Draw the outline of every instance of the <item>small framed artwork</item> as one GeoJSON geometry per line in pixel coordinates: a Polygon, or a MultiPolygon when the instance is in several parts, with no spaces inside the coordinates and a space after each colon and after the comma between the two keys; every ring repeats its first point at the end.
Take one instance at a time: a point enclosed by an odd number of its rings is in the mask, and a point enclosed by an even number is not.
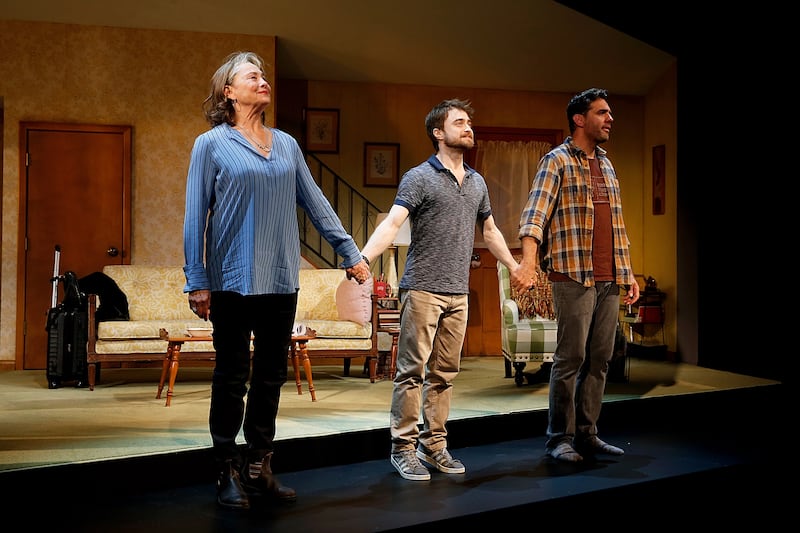
{"type": "Polygon", "coordinates": [[[652,215],[661,215],[665,214],[665,149],[665,145],[653,146],[652,153],[652,215]]]}
{"type": "Polygon", "coordinates": [[[306,150],[310,152],[329,153],[339,153],[339,109],[331,109],[307,108],[305,115],[306,137],[306,150]]]}
{"type": "Polygon", "coordinates": [[[397,187],[399,182],[399,143],[364,143],[364,186],[381,187],[397,187]]]}

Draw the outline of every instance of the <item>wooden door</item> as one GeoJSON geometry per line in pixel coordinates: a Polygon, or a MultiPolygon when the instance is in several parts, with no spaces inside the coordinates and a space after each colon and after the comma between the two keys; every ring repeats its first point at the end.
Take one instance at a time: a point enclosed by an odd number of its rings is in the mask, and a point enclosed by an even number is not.
{"type": "MultiPolygon", "coordinates": [[[[116,126],[21,122],[20,127],[20,254],[18,268],[17,369],[46,369],[47,351],[46,317],[51,304],[55,245],[61,248],[60,273],[73,270],[79,278],[100,270],[107,264],[129,264],[131,207],[131,126],[116,126]]],[[[63,298],[63,289],[59,284],[57,302],[63,298]]]]}
{"type": "MultiPolygon", "coordinates": [[[[470,300],[469,315],[465,345],[464,354],[474,356],[502,356],[499,288],[497,274],[497,261],[488,249],[476,249],[473,257],[472,268],[470,272],[470,300]]],[[[511,250],[518,254],[520,250],[511,250]]]]}
{"type": "MultiPolygon", "coordinates": [[[[472,268],[470,272],[470,311],[463,355],[474,356],[502,356],[499,290],[495,257],[486,249],[477,249],[473,251],[480,257],[480,265],[472,268]]],[[[495,127],[485,127],[475,126],[475,139],[503,141],[542,141],[554,146],[561,143],[563,139],[563,130],[495,127]]],[[[474,167],[475,149],[468,151],[465,157],[467,164],[474,167]]],[[[511,251],[517,255],[521,253],[518,248],[511,251]]],[[[484,176],[488,181],[492,176],[484,176]]]]}

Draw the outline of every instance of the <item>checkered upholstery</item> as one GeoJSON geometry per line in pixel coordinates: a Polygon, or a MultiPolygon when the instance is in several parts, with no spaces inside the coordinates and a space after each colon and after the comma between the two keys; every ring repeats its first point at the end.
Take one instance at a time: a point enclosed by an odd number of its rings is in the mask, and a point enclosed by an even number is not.
{"type": "Polygon", "coordinates": [[[555,320],[551,320],[536,316],[529,318],[520,318],[518,305],[512,297],[509,271],[499,260],[497,264],[498,273],[500,305],[502,316],[501,333],[503,354],[508,363],[514,364],[520,376],[526,362],[552,362],[556,345],[557,331],[557,324],[555,320]]]}

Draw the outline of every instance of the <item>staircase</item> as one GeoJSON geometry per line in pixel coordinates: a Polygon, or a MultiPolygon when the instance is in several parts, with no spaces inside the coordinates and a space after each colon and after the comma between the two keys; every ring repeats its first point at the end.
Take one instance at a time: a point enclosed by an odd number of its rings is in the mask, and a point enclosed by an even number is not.
{"type": "MultiPolygon", "coordinates": [[[[376,219],[380,209],[355,189],[315,155],[307,152],[306,159],[312,175],[338,215],[346,231],[352,236],[359,247],[363,247],[376,226],[376,219]]],[[[301,251],[304,258],[319,268],[338,268],[341,258],[318,232],[303,209],[298,207],[297,212],[300,235],[301,251]]],[[[377,262],[378,272],[384,272],[382,258],[377,262]]]]}

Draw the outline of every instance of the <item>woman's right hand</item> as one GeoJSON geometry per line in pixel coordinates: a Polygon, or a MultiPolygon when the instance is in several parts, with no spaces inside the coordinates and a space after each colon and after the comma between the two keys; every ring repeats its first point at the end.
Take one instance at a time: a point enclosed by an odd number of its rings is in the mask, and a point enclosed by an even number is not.
{"type": "Polygon", "coordinates": [[[188,302],[191,310],[199,317],[205,320],[208,320],[210,312],[210,301],[211,291],[206,289],[189,292],[188,296],[188,302]]]}

